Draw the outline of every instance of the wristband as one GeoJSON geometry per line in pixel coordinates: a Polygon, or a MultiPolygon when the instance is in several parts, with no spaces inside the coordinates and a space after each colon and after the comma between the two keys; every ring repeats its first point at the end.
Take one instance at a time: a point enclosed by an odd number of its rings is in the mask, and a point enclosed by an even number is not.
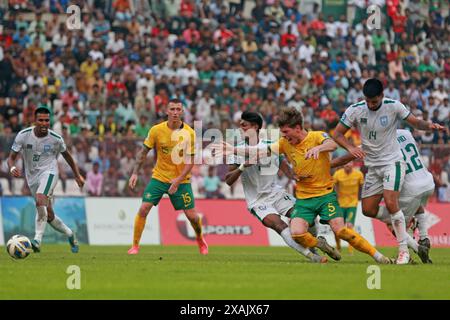
{"type": "Polygon", "coordinates": [[[238,168],[239,170],[243,172],[245,167],[244,168],[244,164],[241,164],[238,168]]]}
{"type": "Polygon", "coordinates": [[[13,170],[17,169],[16,168],[16,166],[14,166],[10,168],[10,173],[13,173],[13,170]]]}

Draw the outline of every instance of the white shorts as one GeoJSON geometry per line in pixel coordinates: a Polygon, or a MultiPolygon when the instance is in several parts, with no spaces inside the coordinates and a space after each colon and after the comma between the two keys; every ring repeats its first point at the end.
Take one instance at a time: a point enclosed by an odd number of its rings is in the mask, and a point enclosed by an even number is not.
{"type": "Polygon", "coordinates": [[[272,196],[260,200],[251,208],[249,208],[250,212],[254,215],[261,221],[269,214],[276,214],[286,216],[290,209],[294,207],[296,201],[293,196],[286,192],[282,191],[272,196]]]}
{"type": "MultiPolygon", "coordinates": [[[[425,191],[418,196],[404,195],[400,194],[399,201],[399,205],[405,217],[406,226],[409,224],[411,220],[415,215],[420,206],[425,206],[428,202],[429,197],[434,193],[434,189],[425,191]]],[[[382,208],[384,212],[389,214],[387,209],[384,205],[382,208]]]]}
{"type": "Polygon", "coordinates": [[[367,174],[366,174],[362,192],[362,198],[366,198],[378,194],[382,194],[384,190],[400,191],[404,182],[406,163],[398,161],[396,163],[389,165],[373,167],[370,167],[367,174]]]}
{"type": "Polygon", "coordinates": [[[36,197],[36,194],[43,194],[49,197],[52,197],[54,189],[58,181],[58,175],[54,173],[48,172],[42,174],[41,175],[36,183],[29,185],[29,188],[33,197],[36,197]]]}
{"type": "Polygon", "coordinates": [[[408,217],[413,217],[416,213],[419,207],[422,206],[426,206],[427,203],[430,196],[434,193],[434,189],[429,190],[425,191],[424,192],[417,196],[404,195],[400,194],[399,203],[399,205],[405,216],[405,218],[408,217]]]}

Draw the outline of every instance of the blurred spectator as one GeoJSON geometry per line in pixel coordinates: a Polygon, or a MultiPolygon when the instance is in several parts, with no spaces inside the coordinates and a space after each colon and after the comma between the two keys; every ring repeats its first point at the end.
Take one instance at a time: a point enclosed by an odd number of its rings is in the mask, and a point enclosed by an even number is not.
{"type": "Polygon", "coordinates": [[[200,166],[195,165],[191,171],[191,184],[196,186],[199,194],[202,195],[206,194],[205,193],[204,183],[204,179],[200,171],[200,166]]]}
{"type": "Polygon", "coordinates": [[[220,191],[221,182],[220,178],[216,175],[214,167],[208,167],[208,175],[204,177],[203,181],[204,189],[206,193],[206,198],[211,199],[219,198],[221,199],[225,198],[223,194],[220,191]]]}
{"type": "Polygon", "coordinates": [[[87,173],[86,184],[88,195],[93,196],[101,196],[102,194],[103,175],[99,170],[99,163],[94,161],[92,169],[87,173]]]}
{"type": "Polygon", "coordinates": [[[443,184],[442,186],[438,187],[438,198],[437,196],[438,202],[450,202],[450,189],[447,184],[443,184]]]}
{"type": "Polygon", "coordinates": [[[109,169],[110,165],[110,161],[106,156],[106,154],[105,149],[101,148],[100,150],[99,148],[98,157],[93,161],[96,162],[99,164],[99,170],[101,173],[105,172],[109,169]]]}
{"type": "Polygon", "coordinates": [[[131,174],[136,162],[135,157],[135,156],[132,150],[127,150],[125,153],[125,157],[123,157],[120,161],[120,177],[123,178],[127,178],[132,175],[131,174]]]}
{"type": "Polygon", "coordinates": [[[108,197],[115,197],[120,196],[119,187],[119,181],[116,169],[112,166],[110,167],[109,167],[107,171],[103,177],[102,184],[102,195],[108,197]]]}

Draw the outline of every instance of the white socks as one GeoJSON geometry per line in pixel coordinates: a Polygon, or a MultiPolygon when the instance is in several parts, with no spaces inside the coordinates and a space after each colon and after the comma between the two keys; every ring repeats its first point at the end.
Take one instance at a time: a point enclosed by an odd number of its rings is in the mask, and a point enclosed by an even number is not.
{"type": "Polygon", "coordinates": [[[373,256],[374,260],[378,262],[382,262],[384,258],[384,256],[378,251],[377,250],[373,256]]]}
{"type": "Polygon", "coordinates": [[[38,241],[40,243],[42,242],[42,238],[44,233],[47,222],[47,208],[44,206],[41,206],[37,207],[37,213],[35,223],[35,235],[34,239],[38,241]]]}
{"type": "Polygon", "coordinates": [[[406,251],[407,249],[408,237],[409,236],[406,231],[406,227],[405,218],[403,213],[401,210],[392,215],[391,213],[391,221],[393,229],[394,229],[398,244],[399,244],[399,250],[402,251],[406,251]]]}
{"type": "MultiPolygon", "coordinates": [[[[375,218],[385,223],[391,223],[395,233],[400,246],[402,246],[402,244],[400,244],[398,232],[396,228],[394,226],[394,220],[402,219],[403,217],[403,225],[405,230],[406,228],[406,224],[402,210],[393,215],[389,214],[388,210],[384,207],[380,206],[376,217],[375,218]],[[401,216],[397,216],[400,212],[401,216]]],[[[401,234],[402,239],[405,239],[407,246],[416,252],[418,251],[418,244],[411,235],[410,235],[405,231],[403,237],[401,234]]]]}
{"type": "Polygon", "coordinates": [[[57,231],[64,234],[69,237],[73,235],[73,233],[71,229],[64,224],[64,223],[58,216],[54,215],[54,219],[50,222],[49,221],[50,226],[51,226],[57,231]]]}
{"type": "Polygon", "coordinates": [[[419,214],[416,214],[415,217],[417,218],[419,233],[420,240],[422,240],[426,238],[428,238],[428,231],[427,218],[424,212],[419,214]]]}
{"type": "Polygon", "coordinates": [[[308,249],[303,247],[293,240],[291,235],[290,228],[288,227],[286,227],[280,234],[288,246],[289,246],[298,252],[305,256],[309,256],[308,255],[311,251],[308,249]]]}
{"type": "MultiPolygon", "coordinates": [[[[36,215],[35,234],[34,239],[41,243],[45,230],[47,223],[48,215],[47,211],[47,207],[43,206],[39,206],[37,209],[38,214],[36,215]]],[[[72,230],[64,224],[64,223],[58,216],[54,215],[54,219],[49,223],[52,228],[59,232],[64,234],[69,237],[73,235],[72,230]]]]}

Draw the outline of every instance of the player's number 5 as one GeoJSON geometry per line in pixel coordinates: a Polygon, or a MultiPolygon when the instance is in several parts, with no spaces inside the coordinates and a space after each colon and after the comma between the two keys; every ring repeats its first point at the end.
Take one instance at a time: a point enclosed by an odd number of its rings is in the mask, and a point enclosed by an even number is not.
{"type": "Polygon", "coordinates": [[[328,208],[330,215],[330,216],[335,214],[336,212],[336,208],[332,203],[328,203],[328,208]]]}

